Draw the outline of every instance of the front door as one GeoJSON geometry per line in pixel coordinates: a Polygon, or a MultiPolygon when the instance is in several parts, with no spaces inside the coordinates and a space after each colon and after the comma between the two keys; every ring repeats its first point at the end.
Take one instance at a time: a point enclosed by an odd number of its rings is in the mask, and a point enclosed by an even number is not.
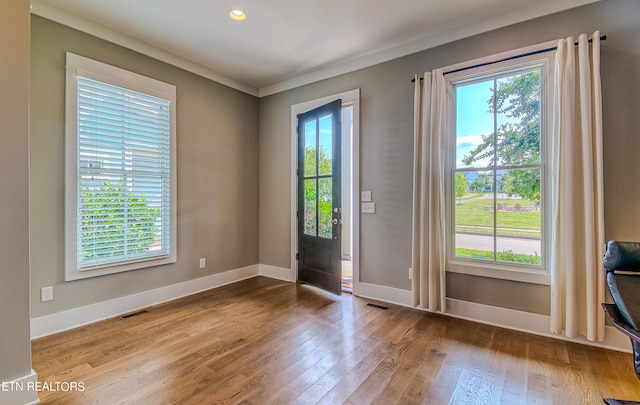
{"type": "Polygon", "coordinates": [[[337,100],[328,104],[298,115],[298,171],[297,225],[298,243],[297,266],[298,282],[307,283],[339,295],[341,291],[341,146],[341,116],[342,100],[337,100]]]}

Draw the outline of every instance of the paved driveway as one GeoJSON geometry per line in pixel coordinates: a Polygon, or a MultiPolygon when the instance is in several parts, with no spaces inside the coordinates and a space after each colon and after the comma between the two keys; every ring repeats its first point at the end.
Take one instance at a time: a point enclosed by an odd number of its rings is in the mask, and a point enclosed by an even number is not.
{"type": "MultiPolygon", "coordinates": [[[[506,251],[510,250],[516,253],[535,255],[533,254],[541,255],[541,241],[537,239],[510,237],[497,237],[497,251],[506,251]]],[[[456,248],[463,248],[493,251],[493,237],[490,235],[485,235],[461,233],[456,233],[456,248]]]]}

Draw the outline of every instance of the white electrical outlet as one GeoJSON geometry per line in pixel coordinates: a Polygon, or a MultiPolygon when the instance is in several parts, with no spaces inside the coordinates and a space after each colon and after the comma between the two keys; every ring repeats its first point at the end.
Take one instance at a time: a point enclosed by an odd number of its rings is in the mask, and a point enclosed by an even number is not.
{"type": "Polygon", "coordinates": [[[371,191],[362,191],[361,194],[361,201],[364,202],[371,202],[372,200],[372,195],[371,191]]]}
{"type": "Polygon", "coordinates": [[[375,212],[375,203],[371,202],[363,202],[362,205],[361,212],[363,213],[374,214],[375,212]]]}
{"type": "Polygon", "coordinates": [[[53,289],[52,285],[47,287],[43,287],[41,290],[41,302],[53,301],[53,289]]]}
{"type": "Polygon", "coordinates": [[[204,269],[206,266],[206,258],[200,258],[199,263],[199,265],[200,269],[204,269]]]}

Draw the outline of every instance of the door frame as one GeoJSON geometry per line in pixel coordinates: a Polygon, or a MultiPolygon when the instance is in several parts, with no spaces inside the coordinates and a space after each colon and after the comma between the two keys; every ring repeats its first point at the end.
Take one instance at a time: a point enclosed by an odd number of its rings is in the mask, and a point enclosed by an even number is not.
{"type": "Polygon", "coordinates": [[[297,176],[298,148],[297,115],[321,106],[337,99],[342,99],[343,105],[350,103],[353,107],[353,124],[352,143],[350,153],[352,172],[352,192],[351,211],[352,225],[351,229],[352,237],[353,295],[358,295],[359,287],[359,274],[360,252],[359,246],[360,230],[360,204],[359,145],[360,88],[353,90],[320,98],[297,104],[291,106],[291,156],[290,160],[291,192],[291,257],[290,262],[294,281],[298,279],[296,254],[298,247],[297,222],[297,176]]]}

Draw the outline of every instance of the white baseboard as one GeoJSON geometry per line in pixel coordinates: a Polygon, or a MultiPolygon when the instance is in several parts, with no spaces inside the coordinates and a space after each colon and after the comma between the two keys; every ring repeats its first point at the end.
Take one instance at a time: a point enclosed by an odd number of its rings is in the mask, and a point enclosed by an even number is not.
{"type": "Polygon", "coordinates": [[[550,316],[481,304],[448,298],[446,303],[447,307],[446,315],[477,322],[547,337],[603,348],[631,353],[629,338],[611,326],[605,326],[605,342],[590,342],[584,337],[570,338],[563,335],[552,334],[550,330],[550,316]]]}
{"type": "Polygon", "coordinates": [[[374,299],[374,300],[396,304],[409,307],[412,307],[412,296],[411,291],[362,282],[360,282],[354,285],[354,295],[364,298],[374,299]]]}
{"type": "MultiPolygon", "coordinates": [[[[629,343],[629,338],[611,326],[605,326],[605,342],[592,342],[581,336],[576,339],[550,333],[550,316],[487,305],[447,298],[446,303],[447,307],[445,315],[485,324],[547,337],[624,352],[631,352],[631,347],[629,343]]],[[[411,291],[360,282],[357,289],[353,295],[413,308],[411,291]]]]}
{"type": "Polygon", "coordinates": [[[38,396],[37,386],[38,378],[34,370],[31,370],[30,374],[9,382],[3,382],[0,391],[0,404],[30,405],[40,403],[38,396]]]}
{"type": "MultiPolygon", "coordinates": [[[[295,281],[295,276],[291,269],[261,264],[241,268],[123,297],[31,319],[31,335],[33,339],[45,336],[130,312],[143,308],[172,300],[260,275],[289,282],[295,281]]],[[[631,352],[628,338],[612,327],[606,327],[605,342],[591,342],[582,337],[573,339],[564,336],[551,334],[549,330],[550,320],[548,316],[470,302],[447,298],[447,310],[444,315],[543,336],[626,352],[631,352]]],[[[360,282],[354,284],[354,295],[362,297],[412,308],[412,291],[360,282]]]]}
{"type": "Polygon", "coordinates": [[[500,327],[508,327],[509,329],[532,333],[543,333],[548,332],[550,323],[549,316],[516,310],[464,301],[455,299],[446,298],[446,315],[500,327]]]}
{"type": "Polygon", "coordinates": [[[295,275],[291,269],[269,265],[263,264],[259,264],[259,274],[263,276],[285,281],[291,282],[295,282],[295,275]]]}
{"type": "Polygon", "coordinates": [[[246,267],[215,274],[123,297],[34,318],[31,319],[31,338],[34,339],[60,332],[147,307],[239,281],[259,275],[259,265],[252,265],[246,267]]]}

